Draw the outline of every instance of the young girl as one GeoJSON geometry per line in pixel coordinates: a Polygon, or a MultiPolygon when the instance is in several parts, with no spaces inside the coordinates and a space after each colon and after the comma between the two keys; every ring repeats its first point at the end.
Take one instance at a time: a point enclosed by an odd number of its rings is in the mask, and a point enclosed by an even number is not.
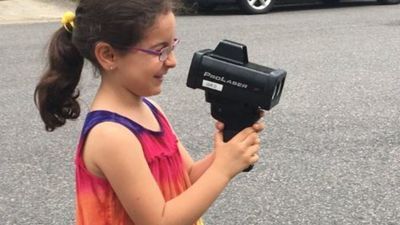
{"type": "Polygon", "coordinates": [[[101,75],[101,83],[86,118],[77,151],[76,160],[76,223],[82,225],[125,225],[129,224],[144,225],[198,225],[203,224],[200,217],[218,196],[234,176],[258,160],[259,140],[258,134],[263,128],[262,123],[257,123],[239,133],[228,142],[223,142],[222,135],[223,124],[217,121],[214,148],[211,153],[202,160],[194,162],[177,138],[160,107],[145,97],[159,94],[163,80],[169,69],[175,68],[176,61],[173,51],[179,42],[175,33],[175,19],[170,1],[165,0],[80,0],[75,15],[67,12],[63,18],[63,25],[54,35],[49,47],[49,67],[41,79],[35,90],[35,100],[47,130],[51,131],[63,125],[67,119],[76,119],[81,112],[77,100],[79,93],[76,89],[81,73],[85,57],[95,66],[101,75]]]}

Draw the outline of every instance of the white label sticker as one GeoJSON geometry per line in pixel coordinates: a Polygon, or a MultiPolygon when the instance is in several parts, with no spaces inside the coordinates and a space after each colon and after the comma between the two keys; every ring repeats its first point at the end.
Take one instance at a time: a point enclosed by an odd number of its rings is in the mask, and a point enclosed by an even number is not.
{"type": "Polygon", "coordinates": [[[218,83],[212,82],[207,80],[203,80],[202,85],[204,87],[206,87],[214,90],[221,91],[222,91],[223,87],[224,86],[218,83]]]}

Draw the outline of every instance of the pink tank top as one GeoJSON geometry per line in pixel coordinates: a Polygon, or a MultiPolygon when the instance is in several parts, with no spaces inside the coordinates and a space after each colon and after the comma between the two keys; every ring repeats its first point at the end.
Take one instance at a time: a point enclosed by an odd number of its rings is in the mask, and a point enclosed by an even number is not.
{"type": "MultiPolygon", "coordinates": [[[[143,100],[149,107],[158,121],[161,129],[159,132],[154,132],[143,127],[139,124],[119,114],[108,111],[93,111],[88,113],[83,128],[77,149],[77,153],[75,161],[76,169],[76,225],[133,225],[134,223],[129,217],[120,202],[108,181],[93,175],[85,167],[82,156],[82,150],[87,136],[92,128],[96,125],[102,122],[113,122],[121,124],[130,130],[138,139],[142,146],[146,160],[153,175],[166,201],[176,197],[191,186],[188,174],[184,168],[182,158],[177,146],[177,139],[164,115],[153,105],[143,97],[143,100]]],[[[203,225],[201,219],[193,225],[203,225]]]]}

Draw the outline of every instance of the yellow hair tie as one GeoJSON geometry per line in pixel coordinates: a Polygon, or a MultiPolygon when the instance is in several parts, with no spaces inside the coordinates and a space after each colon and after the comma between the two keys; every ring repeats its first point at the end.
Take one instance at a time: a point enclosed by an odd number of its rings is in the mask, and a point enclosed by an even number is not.
{"type": "Polygon", "coordinates": [[[65,12],[61,20],[61,22],[66,30],[71,33],[72,33],[72,29],[74,28],[74,24],[75,14],[73,12],[69,11],[67,12],[65,12]]]}

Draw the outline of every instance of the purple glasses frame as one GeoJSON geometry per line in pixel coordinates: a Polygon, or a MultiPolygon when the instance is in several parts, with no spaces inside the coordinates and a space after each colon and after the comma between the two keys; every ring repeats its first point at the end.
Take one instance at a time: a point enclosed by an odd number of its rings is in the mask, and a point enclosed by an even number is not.
{"type": "Polygon", "coordinates": [[[168,57],[170,54],[175,48],[180,41],[180,39],[176,38],[174,39],[174,43],[170,46],[165,47],[160,50],[156,50],[148,49],[134,47],[131,49],[136,50],[153,55],[159,56],[159,60],[160,62],[164,62],[168,57]]]}

